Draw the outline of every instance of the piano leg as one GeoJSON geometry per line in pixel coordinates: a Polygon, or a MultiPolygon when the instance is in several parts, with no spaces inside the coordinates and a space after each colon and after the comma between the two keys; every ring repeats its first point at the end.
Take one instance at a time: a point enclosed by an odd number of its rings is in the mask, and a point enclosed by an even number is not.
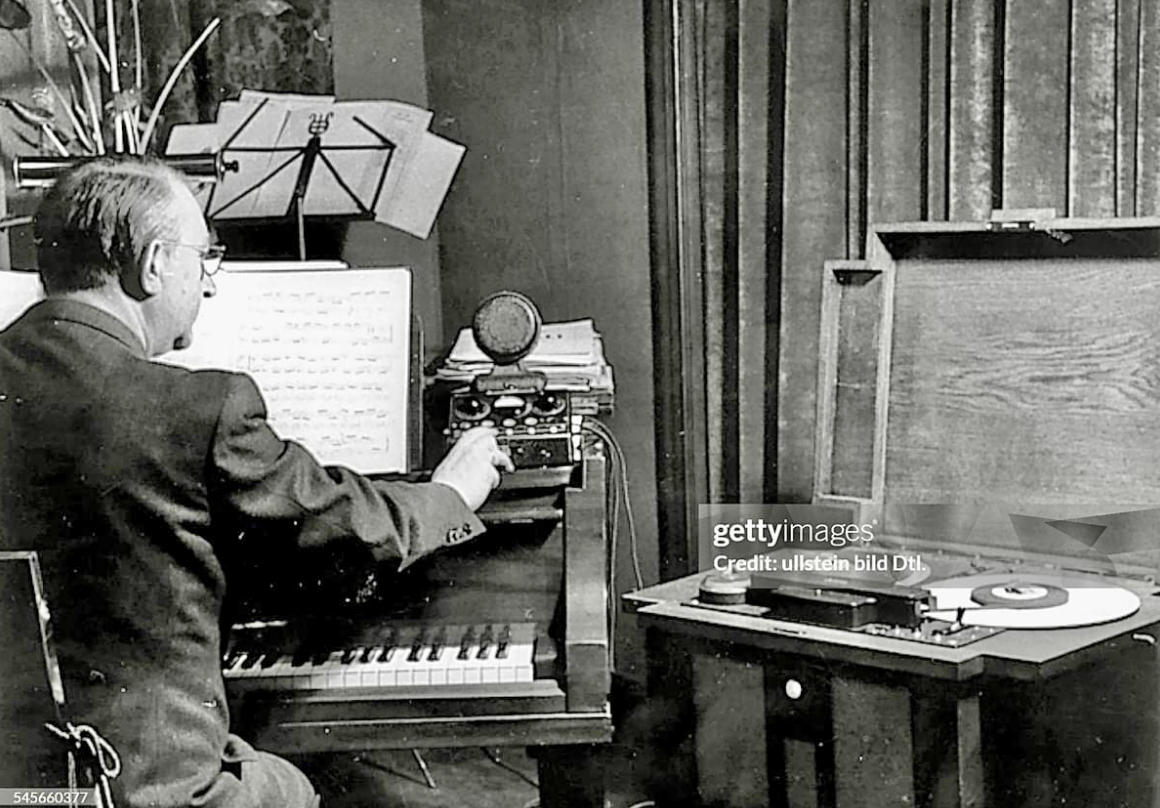
{"type": "Polygon", "coordinates": [[[529,753],[537,759],[540,793],[540,808],[604,808],[606,787],[602,751],[602,747],[595,745],[570,745],[566,746],[545,746],[529,749],[529,753]]]}

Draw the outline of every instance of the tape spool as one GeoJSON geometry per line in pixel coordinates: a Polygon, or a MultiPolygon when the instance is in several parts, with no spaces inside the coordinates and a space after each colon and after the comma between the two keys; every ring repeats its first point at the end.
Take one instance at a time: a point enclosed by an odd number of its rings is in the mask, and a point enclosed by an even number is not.
{"type": "Polygon", "coordinates": [[[1010,582],[998,585],[988,585],[977,587],[972,591],[971,599],[982,606],[1016,609],[1049,608],[1066,604],[1069,598],[1068,591],[1062,587],[1039,583],[1023,583],[1017,579],[1010,582]]]}
{"type": "Polygon", "coordinates": [[[1103,579],[1063,573],[991,573],[934,581],[923,586],[934,595],[935,607],[924,614],[927,618],[960,623],[967,626],[1020,629],[1077,627],[1111,622],[1133,614],[1140,609],[1141,599],[1133,592],[1103,579]]]}
{"type": "Polygon", "coordinates": [[[749,588],[751,581],[749,576],[732,575],[727,573],[710,573],[703,578],[700,584],[698,599],[708,605],[736,605],[745,603],[746,592],[749,588]]]}

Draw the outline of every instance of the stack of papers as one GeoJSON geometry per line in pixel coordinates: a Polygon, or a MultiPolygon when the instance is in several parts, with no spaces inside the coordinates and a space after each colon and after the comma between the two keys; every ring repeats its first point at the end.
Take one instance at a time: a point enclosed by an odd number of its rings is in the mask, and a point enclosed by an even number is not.
{"type": "Polygon", "coordinates": [[[172,128],[166,154],[221,154],[223,162],[237,164],[237,171],[227,171],[220,182],[203,188],[199,195],[209,219],[280,218],[293,215],[292,198],[310,140],[317,136],[319,151],[308,173],[304,205],[304,215],[370,218],[421,238],[427,238],[466,148],[427,131],[433,117],[432,111],[398,101],[338,101],[332,96],[307,96],[243,90],[238,100],[221,102],[215,123],[179,125],[172,128]]]}
{"type": "MultiPolygon", "coordinates": [[[[546,377],[549,388],[611,395],[613,391],[612,369],[605,359],[602,340],[591,319],[543,325],[539,340],[531,353],[520,362],[526,370],[543,373],[546,377]]],[[[495,365],[478,347],[469,328],[460,331],[449,355],[435,375],[436,379],[451,382],[470,382],[477,376],[490,373],[495,365]]]]}

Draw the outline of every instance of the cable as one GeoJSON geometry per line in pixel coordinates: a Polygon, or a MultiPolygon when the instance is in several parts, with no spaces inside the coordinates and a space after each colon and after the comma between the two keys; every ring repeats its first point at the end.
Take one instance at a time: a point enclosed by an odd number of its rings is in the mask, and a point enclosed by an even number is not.
{"type": "Polygon", "coordinates": [[[636,587],[643,588],[643,577],[640,567],[638,541],[628,484],[627,463],[622,449],[614,434],[601,422],[594,418],[585,418],[581,428],[594,433],[611,449],[613,460],[613,485],[619,484],[620,494],[623,500],[629,534],[630,548],[636,587]]]}
{"type": "Polygon", "coordinates": [[[629,533],[630,548],[636,586],[638,589],[644,587],[644,583],[640,565],[638,535],[637,537],[635,518],[631,502],[626,459],[623,450],[613,434],[602,423],[601,426],[607,433],[620,459],[621,473],[620,477],[622,496],[629,533]]]}
{"type": "Polygon", "coordinates": [[[607,606],[607,619],[609,634],[609,663],[611,669],[615,669],[617,594],[616,561],[619,548],[619,529],[622,506],[627,522],[629,535],[630,551],[636,588],[643,588],[643,577],[640,566],[638,537],[631,503],[626,458],[618,440],[608,427],[596,419],[588,417],[581,424],[582,431],[589,433],[602,443],[607,449],[610,463],[610,482],[607,494],[611,546],[608,568],[608,588],[610,595],[607,606]]]}

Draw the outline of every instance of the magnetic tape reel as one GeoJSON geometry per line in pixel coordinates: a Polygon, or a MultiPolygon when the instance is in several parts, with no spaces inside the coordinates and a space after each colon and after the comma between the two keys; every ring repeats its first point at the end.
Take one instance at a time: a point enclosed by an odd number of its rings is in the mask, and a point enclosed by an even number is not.
{"type": "Polygon", "coordinates": [[[1136,593],[1097,577],[1058,571],[1033,573],[968,575],[933,582],[927,585],[937,603],[926,615],[933,619],[953,620],[964,625],[1030,629],[1080,627],[1115,621],[1135,613],[1141,606],[1141,599],[1136,593]]]}
{"type": "Polygon", "coordinates": [[[539,312],[530,299],[516,292],[505,291],[491,295],[480,304],[472,323],[472,332],[478,347],[495,362],[493,372],[476,378],[470,387],[452,393],[447,436],[453,442],[466,430],[480,426],[496,428],[499,446],[508,453],[517,469],[570,465],[580,460],[580,416],[573,414],[571,397],[567,391],[549,390],[545,374],[527,371],[520,362],[534,347],[539,338],[541,323],[539,312]]]}

